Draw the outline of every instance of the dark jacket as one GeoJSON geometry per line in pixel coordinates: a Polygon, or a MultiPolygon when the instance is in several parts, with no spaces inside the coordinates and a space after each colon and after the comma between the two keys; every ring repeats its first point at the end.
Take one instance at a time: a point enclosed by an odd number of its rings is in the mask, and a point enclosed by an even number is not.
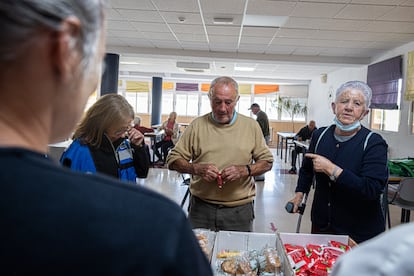
{"type": "Polygon", "coordinates": [[[259,124],[262,131],[264,137],[269,136],[270,134],[269,126],[269,122],[267,114],[263,111],[261,110],[255,115],[257,116],[256,120],[259,124]]]}
{"type": "MultiPolygon", "coordinates": [[[[364,145],[367,136],[371,131],[363,127],[350,140],[343,142],[338,142],[334,136],[335,125],[332,125],[320,140],[316,153],[327,158],[344,170],[334,182],[330,181],[329,176],[323,173],[316,173],[316,184],[311,214],[312,222],[321,228],[329,225],[339,234],[347,234],[357,242],[362,242],[377,235],[385,230],[385,224],[380,197],[383,192],[388,178],[387,161],[387,145],[384,139],[378,134],[374,133],[370,136],[364,150],[364,145]]],[[[296,192],[309,192],[314,174],[312,160],[306,157],[299,172],[299,177],[296,192]]],[[[320,128],[314,132],[308,152],[314,152],[317,140],[325,128],[320,128]]]]}
{"type": "Polygon", "coordinates": [[[100,175],[82,174],[57,165],[44,155],[21,149],[0,149],[0,234],[2,238],[0,249],[0,275],[7,275],[184,275],[212,275],[211,267],[197,240],[183,211],[178,205],[160,194],[139,186],[126,183],[122,184],[116,179],[100,175]]]}
{"type": "Polygon", "coordinates": [[[295,140],[296,140],[300,137],[302,140],[303,141],[311,139],[313,132],[317,129],[316,127],[313,129],[311,131],[308,125],[304,126],[306,127],[301,128],[297,134],[296,133],[295,140]]]}

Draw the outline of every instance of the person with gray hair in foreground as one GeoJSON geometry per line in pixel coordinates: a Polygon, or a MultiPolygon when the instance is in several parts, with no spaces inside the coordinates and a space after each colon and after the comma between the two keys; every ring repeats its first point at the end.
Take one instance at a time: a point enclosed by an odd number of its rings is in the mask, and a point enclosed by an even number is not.
{"type": "Polygon", "coordinates": [[[365,275],[376,276],[397,275],[402,276],[414,275],[414,264],[413,260],[414,248],[414,223],[400,225],[368,241],[361,244],[339,257],[334,266],[331,275],[332,276],[365,275]]]}
{"type": "Polygon", "coordinates": [[[313,133],[308,151],[299,171],[299,176],[294,198],[290,202],[294,203],[294,212],[298,211],[305,194],[309,193],[315,176],[315,190],[311,213],[312,226],[311,232],[315,234],[341,234],[348,235],[358,243],[365,241],[379,234],[385,230],[385,221],[382,206],[381,196],[384,190],[388,178],[387,161],[387,144],[382,137],[361,125],[360,121],[368,114],[372,93],[370,88],[366,83],[359,81],[349,81],[337,88],[335,100],[331,105],[335,116],[333,125],[317,129],[313,133]]]}
{"type": "Polygon", "coordinates": [[[1,0],[0,5],[0,23],[2,30],[0,41],[0,222],[0,275],[208,275],[212,275],[211,267],[198,242],[183,211],[176,203],[157,193],[107,176],[79,173],[63,167],[47,157],[48,144],[64,140],[69,136],[82,115],[89,95],[96,89],[105,52],[104,20],[106,3],[102,0],[1,0]]]}

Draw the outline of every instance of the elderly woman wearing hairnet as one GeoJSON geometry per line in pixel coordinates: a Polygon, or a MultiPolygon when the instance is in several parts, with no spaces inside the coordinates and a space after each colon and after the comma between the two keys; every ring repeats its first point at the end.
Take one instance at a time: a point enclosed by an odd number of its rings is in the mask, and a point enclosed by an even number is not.
{"type": "Polygon", "coordinates": [[[373,132],[361,125],[360,121],[368,114],[372,93],[371,89],[366,83],[358,81],[350,81],[343,84],[337,89],[335,100],[332,104],[332,108],[334,115],[334,124],[316,130],[312,138],[308,152],[300,170],[297,186],[295,190],[295,197],[290,201],[294,203],[294,212],[298,212],[298,207],[303,200],[304,194],[308,194],[315,176],[315,189],[311,212],[312,228],[312,233],[319,234],[341,234],[348,235],[358,243],[365,241],[379,234],[385,230],[385,222],[381,202],[381,197],[388,177],[387,162],[387,142],[378,134],[373,132]]]}

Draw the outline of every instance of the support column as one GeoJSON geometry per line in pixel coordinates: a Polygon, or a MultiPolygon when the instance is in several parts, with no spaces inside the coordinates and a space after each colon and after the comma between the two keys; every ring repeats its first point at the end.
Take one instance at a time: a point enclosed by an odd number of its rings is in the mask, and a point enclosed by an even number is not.
{"type": "Polygon", "coordinates": [[[105,55],[104,62],[105,66],[104,68],[105,70],[102,77],[101,84],[100,95],[102,96],[106,94],[113,94],[111,93],[117,94],[118,92],[118,88],[119,66],[119,54],[108,53],[105,55]]]}
{"type": "Polygon", "coordinates": [[[151,125],[154,125],[161,124],[161,115],[162,95],[162,78],[160,77],[153,77],[152,80],[152,104],[151,121],[151,125]]]}

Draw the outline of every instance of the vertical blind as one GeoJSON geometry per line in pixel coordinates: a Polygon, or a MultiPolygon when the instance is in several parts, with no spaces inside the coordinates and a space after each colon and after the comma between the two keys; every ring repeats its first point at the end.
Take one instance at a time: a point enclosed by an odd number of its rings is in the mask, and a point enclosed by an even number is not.
{"type": "Polygon", "coordinates": [[[371,87],[373,93],[372,100],[370,108],[381,109],[398,109],[398,82],[401,77],[402,79],[402,56],[398,56],[393,58],[377,63],[368,66],[367,81],[368,85],[371,87]]]}

